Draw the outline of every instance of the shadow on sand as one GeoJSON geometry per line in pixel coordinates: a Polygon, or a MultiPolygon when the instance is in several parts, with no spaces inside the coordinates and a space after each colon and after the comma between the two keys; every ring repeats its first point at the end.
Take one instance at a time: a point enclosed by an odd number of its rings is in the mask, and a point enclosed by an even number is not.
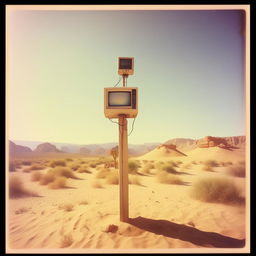
{"type": "Polygon", "coordinates": [[[135,218],[129,218],[128,223],[133,225],[139,228],[150,232],[168,237],[185,241],[190,242],[196,245],[205,247],[228,248],[241,248],[245,246],[245,239],[241,240],[219,234],[218,233],[201,231],[201,230],[181,224],[177,224],[166,220],[155,220],[147,218],[141,217],[135,218]]]}

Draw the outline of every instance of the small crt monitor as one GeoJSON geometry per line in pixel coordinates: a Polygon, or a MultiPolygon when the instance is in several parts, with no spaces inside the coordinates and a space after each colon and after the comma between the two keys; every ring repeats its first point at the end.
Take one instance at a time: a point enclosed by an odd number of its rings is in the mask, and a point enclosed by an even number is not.
{"type": "Polygon", "coordinates": [[[119,57],[118,68],[118,74],[121,75],[132,75],[134,72],[134,58],[132,57],[119,57]]]}
{"type": "Polygon", "coordinates": [[[104,113],[107,118],[118,118],[118,116],[122,114],[126,115],[127,118],[134,118],[137,116],[138,110],[138,88],[134,87],[122,87],[116,88],[113,87],[109,88],[104,88],[104,113]]]}

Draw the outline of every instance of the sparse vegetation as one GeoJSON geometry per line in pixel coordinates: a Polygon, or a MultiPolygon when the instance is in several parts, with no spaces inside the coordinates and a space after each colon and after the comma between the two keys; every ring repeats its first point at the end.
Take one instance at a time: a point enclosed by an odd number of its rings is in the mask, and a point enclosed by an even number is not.
{"type": "Polygon", "coordinates": [[[87,205],[89,203],[85,200],[81,201],[80,200],[79,205],[87,205]]]}
{"type": "Polygon", "coordinates": [[[143,167],[141,171],[142,171],[142,173],[148,174],[152,173],[149,171],[154,168],[154,165],[151,163],[146,163],[143,167]]]}
{"type": "Polygon", "coordinates": [[[79,169],[80,167],[80,165],[75,163],[71,164],[68,166],[73,170],[75,171],[79,169]]]}
{"type": "Polygon", "coordinates": [[[52,181],[54,182],[49,183],[48,186],[49,188],[54,189],[65,188],[66,186],[66,184],[67,178],[65,177],[60,176],[62,177],[54,177],[56,178],[52,181]]]}
{"type": "Polygon", "coordinates": [[[138,185],[142,185],[141,182],[140,176],[139,178],[137,175],[129,175],[129,184],[138,185]]]}
{"type": "Polygon", "coordinates": [[[184,184],[184,183],[181,178],[175,175],[167,173],[168,172],[163,171],[159,171],[156,176],[157,181],[161,183],[168,184],[184,184]]]}
{"type": "Polygon", "coordinates": [[[67,204],[63,204],[59,205],[59,209],[62,210],[67,211],[68,212],[73,210],[74,206],[74,205],[70,203],[65,203],[67,204]]]}
{"type": "Polygon", "coordinates": [[[92,183],[92,187],[97,188],[103,188],[102,183],[100,181],[96,180],[95,179],[92,183]]]}
{"type": "Polygon", "coordinates": [[[9,182],[9,194],[10,198],[20,197],[27,196],[37,196],[37,193],[27,190],[23,185],[22,180],[17,177],[13,176],[15,177],[10,177],[9,182]]]}
{"type": "Polygon", "coordinates": [[[119,176],[118,171],[114,170],[109,172],[108,173],[106,177],[106,183],[109,184],[117,184],[115,185],[119,184],[119,176]]]}
{"type": "Polygon", "coordinates": [[[50,167],[63,166],[63,167],[67,165],[66,164],[65,160],[62,160],[58,159],[56,160],[52,160],[49,165],[50,167]]]}
{"type": "Polygon", "coordinates": [[[218,167],[219,165],[217,161],[213,160],[208,160],[204,162],[205,165],[211,167],[218,167]]]}
{"type": "Polygon", "coordinates": [[[212,171],[214,171],[212,167],[208,165],[204,164],[201,169],[204,171],[214,172],[212,171]]]}
{"type": "Polygon", "coordinates": [[[138,161],[134,161],[130,160],[128,162],[128,173],[132,174],[136,174],[139,167],[140,167],[140,163],[139,165],[138,161]]]}
{"type": "Polygon", "coordinates": [[[87,166],[83,166],[81,167],[76,171],[79,173],[91,173],[91,171],[89,171],[87,166]]]}
{"type": "Polygon", "coordinates": [[[217,178],[206,178],[199,180],[193,184],[191,192],[191,196],[196,199],[207,202],[228,203],[234,203],[241,202],[242,200],[239,194],[239,191],[231,179],[223,178],[219,178],[215,177],[217,178]]]}
{"type": "Polygon", "coordinates": [[[95,177],[99,179],[103,179],[106,178],[107,174],[108,175],[110,171],[110,169],[106,168],[101,168],[97,173],[95,177]]]}
{"type": "Polygon", "coordinates": [[[236,176],[239,177],[245,177],[246,169],[244,164],[236,164],[238,165],[231,166],[228,168],[226,172],[230,175],[236,176]]]}
{"type": "Polygon", "coordinates": [[[57,166],[58,167],[54,167],[54,168],[49,170],[48,172],[49,174],[53,174],[55,176],[63,176],[67,178],[71,178],[75,179],[77,178],[72,171],[72,170],[67,167],[57,166]]]}
{"type": "Polygon", "coordinates": [[[41,179],[42,175],[42,173],[38,172],[33,172],[31,175],[31,181],[39,181],[41,179]]]}
{"type": "Polygon", "coordinates": [[[71,234],[67,235],[65,235],[63,236],[61,241],[60,243],[60,247],[63,248],[70,246],[73,242],[73,239],[71,234]]]}
{"type": "Polygon", "coordinates": [[[43,174],[40,178],[39,184],[42,185],[46,185],[54,181],[55,177],[56,176],[52,173],[45,173],[47,174],[43,174]]]}
{"type": "Polygon", "coordinates": [[[27,160],[25,160],[20,163],[23,165],[31,165],[32,162],[27,160]]]}

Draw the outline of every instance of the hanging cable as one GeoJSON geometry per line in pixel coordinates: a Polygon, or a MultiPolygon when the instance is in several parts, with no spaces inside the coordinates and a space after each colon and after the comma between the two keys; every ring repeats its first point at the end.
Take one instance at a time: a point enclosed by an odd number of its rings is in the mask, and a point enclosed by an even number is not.
{"type": "Polygon", "coordinates": [[[136,118],[134,118],[133,121],[132,125],[132,129],[128,135],[129,137],[133,131],[134,127],[134,125],[136,118]]]}
{"type": "Polygon", "coordinates": [[[120,82],[122,78],[120,75],[119,81],[116,83],[117,84],[113,86],[116,87],[120,82]]]}

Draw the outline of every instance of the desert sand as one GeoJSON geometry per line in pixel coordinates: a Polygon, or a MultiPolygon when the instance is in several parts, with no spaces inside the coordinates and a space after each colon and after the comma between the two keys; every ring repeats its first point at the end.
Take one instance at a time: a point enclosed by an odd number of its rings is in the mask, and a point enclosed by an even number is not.
{"type": "MultiPolygon", "coordinates": [[[[92,173],[74,171],[76,179],[68,178],[66,188],[51,189],[46,185],[40,185],[38,181],[31,181],[31,175],[35,172],[46,173],[51,167],[47,166],[42,170],[33,170],[29,172],[24,172],[25,166],[21,164],[14,172],[8,172],[9,179],[17,177],[22,181],[24,188],[37,193],[37,196],[25,195],[21,197],[14,197],[7,200],[7,244],[9,248],[15,250],[28,249],[51,250],[60,249],[64,251],[80,249],[83,253],[91,249],[125,249],[143,249],[150,250],[157,249],[175,251],[175,249],[186,249],[191,252],[195,249],[222,249],[231,248],[235,251],[245,247],[246,241],[246,203],[231,204],[233,203],[205,202],[191,197],[191,190],[194,183],[201,178],[210,177],[231,178],[237,186],[241,197],[246,198],[246,177],[231,176],[226,172],[227,166],[214,167],[212,171],[202,171],[202,161],[213,159],[219,161],[230,161],[234,164],[239,161],[245,160],[244,150],[230,151],[214,147],[205,149],[199,148],[193,150],[185,156],[178,156],[172,152],[170,156],[164,152],[155,150],[143,156],[133,159],[140,161],[140,167],[136,176],[140,181],[139,185],[129,183],[129,223],[119,222],[119,185],[107,183],[105,179],[96,178],[97,168],[89,166],[88,170],[92,173]],[[176,168],[178,175],[182,180],[183,184],[167,184],[159,183],[156,179],[157,167],[153,167],[148,174],[142,172],[143,166],[151,161],[152,164],[170,160],[183,162],[176,168]]],[[[82,161],[88,163],[92,159],[79,157],[79,159],[72,158],[73,162],[82,161]]],[[[98,167],[99,170],[104,164],[100,163],[98,167]]],[[[72,161],[66,161],[68,166],[72,161]]],[[[112,166],[110,170],[115,170],[112,166]]]]}

